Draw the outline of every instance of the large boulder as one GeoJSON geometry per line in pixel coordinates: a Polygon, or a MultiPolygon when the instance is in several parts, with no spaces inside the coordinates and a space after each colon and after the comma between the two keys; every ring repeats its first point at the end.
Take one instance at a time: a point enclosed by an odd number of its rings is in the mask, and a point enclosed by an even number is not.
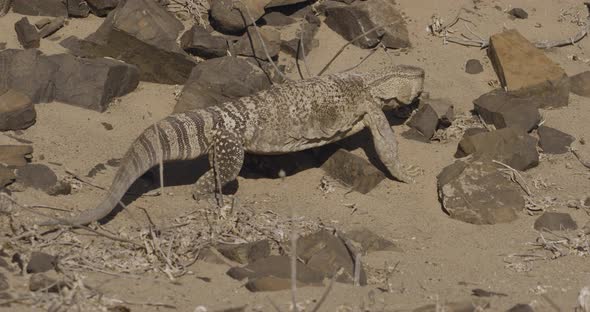
{"type": "Polygon", "coordinates": [[[8,49],[0,52],[0,94],[11,88],[25,94],[34,103],[52,102],[54,98],[55,88],[52,82],[53,75],[57,70],[58,66],[50,61],[36,49],[20,50],[8,49]]]}
{"type": "Polygon", "coordinates": [[[180,39],[182,49],[191,54],[208,59],[209,58],[213,58],[225,56],[227,55],[229,48],[228,41],[222,36],[214,35],[202,27],[197,25],[195,25],[185,32],[180,39]]]}
{"type": "Polygon", "coordinates": [[[13,0],[13,12],[24,15],[37,16],[67,16],[68,13],[65,1],[61,0],[13,0]]]}
{"type": "Polygon", "coordinates": [[[519,97],[500,89],[487,93],[474,100],[474,108],[478,115],[488,124],[492,124],[498,129],[510,127],[528,132],[535,128],[541,120],[541,116],[538,107],[541,102],[531,97],[519,97]]]}
{"type": "Polygon", "coordinates": [[[107,16],[107,14],[111,11],[116,8],[119,3],[120,0],[86,0],[91,12],[95,15],[101,17],[107,16]]]}
{"type": "Polygon", "coordinates": [[[15,31],[17,35],[17,38],[22,47],[26,49],[33,48],[40,48],[40,35],[32,24],[31,25],[26,16],[21,19],[15,23],[15,31]]]}
{"type": "Polygon", "coordinates": [[[251,25],[251,19],[256,21],[265,14],[264,8],[271,0],[245,0],[241,1],[225,0],[215,0],[211,2],[210,13],[210,17],[212,22],[212,26],[218,31],[231,34],[241,33],[245,30],[247,26],[251,25]],[[248,15],[249,12],[250,17],[248,15]]]}

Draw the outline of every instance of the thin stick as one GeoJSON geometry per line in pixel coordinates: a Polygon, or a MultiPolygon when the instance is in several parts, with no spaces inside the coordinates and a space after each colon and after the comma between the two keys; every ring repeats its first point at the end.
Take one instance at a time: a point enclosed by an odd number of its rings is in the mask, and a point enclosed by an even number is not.
{"type": "Polygon", "coordinates": [[[333,62],[344,50],[347,47],[351,44],[369,34],[377,30],[385,27],[394,25],[399,23],[399,21],[398,21],[383,25],[382,25],[374,27],[366,31],[360,35],[354,38],[342,46],[337,52],[330,60],[322,69],[318,74],[317,76],[321,76],[329,67],[333,62]]]}
{"type": "Polygon", "coordinates": [[[65,168],[65,172],[69,174],[75,178],[76,180],[80,180],[79,181],[101,190],[106,190],[106,188],[93,183],[86,179],[81,177],[72,170],[71,170],[66,167],[65,168]]]}
{"type": "Polygon", "coordinates": [[[157,123],[154,123],[154,127],[157,140],[158,148],[158,153],[160,184],[160,194],[164,196],[164,176],[163,157],[163,149],[161,143],[159,134],[159,130],[156,124],[157,123]]]}
{"type": "Polygon", "coordinates": [[[308,65],[305,52],[304,43],[304,34],[306,22],[305,18],[301,25],[299,43],[300,49],[303,61],[304,61],[304,67],[306,70],[307,76],[310,77],[311,77],[310,71],[308,65]]]}
{"type": "Polygon", "coordinates": [[[360,281],[361,261],[361,253],[357,253],[355,254],[354,273],[354,286],[360,286],[360,281]]]}
{"type": "Polygon", "coordinates": [[[528,196],[532,196],[532,191],[531,193],[530,189],[526,183],[526,181],[518,171],[512,167],[499,161],[493,160],[492,161],[492,162],[500,165],[503,166],[508,169],[516,175],[520,180],[521,181],[516,181],[527,194],[528,196]]]}

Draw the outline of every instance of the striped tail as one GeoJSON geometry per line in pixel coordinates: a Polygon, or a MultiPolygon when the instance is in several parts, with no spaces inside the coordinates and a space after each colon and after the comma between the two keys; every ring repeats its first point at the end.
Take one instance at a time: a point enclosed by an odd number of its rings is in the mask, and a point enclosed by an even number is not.
{"type": "Polygon", "coordinates": [[[147,128],[134,142],[123,158],[111,186],[102,202],[93,209],[87,210],[72,218],[51,220],[40,225],[82,225],[97,221],[107,216],[117,205],[130,186],[142,175],[160,162],[160,156],[164,161],[194,159],[207,152],[207,142],[203,120],[197,110],[184,113],[170,116],[147,128]]]}

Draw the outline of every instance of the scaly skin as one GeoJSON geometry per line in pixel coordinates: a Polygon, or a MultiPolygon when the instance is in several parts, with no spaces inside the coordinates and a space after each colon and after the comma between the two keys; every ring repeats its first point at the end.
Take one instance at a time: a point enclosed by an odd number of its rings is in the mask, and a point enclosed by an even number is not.
{"type": "MultiPolygon", "coordinates": [[[[378,156],[393,177],[404,182],[410,182],[411,178],[403,170],[398,159],[396,138],[382,110],[410,103],[423,92],[424,70],[409,66],[397,66],[366,73],[344,73],[314,78],[275,86],[251,96],[245,97],[217,106],[172,115],[147,128],[134,142],[123,159],[106,197],[96,208],[85,211],[76,217],[45,222],[43,225],[81,225],[102,219],[112,211],[132,183],[149,169],[158,164],[161,154],[164,161],[195,159],[204,154],[208,154],[212,168],[218,168],[218,178],[222,186],[236,178],[242,166],[245,152],[256,154],[279,154],[299,151],[332,143],[356,133],[369,127],[378,156]]],[[[214,170],[210,168],[195,184],[194,197],[215,191],[216,182],[214,170]]]]}

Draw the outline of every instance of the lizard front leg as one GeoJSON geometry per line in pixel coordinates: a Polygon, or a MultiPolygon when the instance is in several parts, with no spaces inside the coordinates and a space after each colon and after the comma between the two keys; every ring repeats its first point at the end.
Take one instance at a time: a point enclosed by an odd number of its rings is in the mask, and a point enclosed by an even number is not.
{"type": "Polygon", "coordinates": [[[194,186],[193,193],[194,199],[198,200],[204,195],[211,194],[235,179],[238,175],[243,165],[244,157],[244,149],[239,136],[232,132],[224,130],[214,136],[211,148],[208,156],[211,169],[198,179],[194,186]]]}
{"type": "Polygon", "coordinates": [[[381,110],[376,108],[370,108],[363,119],[365,126],[369,128],[373,138],[373,142],[378,156],[393,177],[398,180],[407,183],[413,183],[413,180],[402,167],[398,155],[398,144],[387,118],[381,110]]]}

